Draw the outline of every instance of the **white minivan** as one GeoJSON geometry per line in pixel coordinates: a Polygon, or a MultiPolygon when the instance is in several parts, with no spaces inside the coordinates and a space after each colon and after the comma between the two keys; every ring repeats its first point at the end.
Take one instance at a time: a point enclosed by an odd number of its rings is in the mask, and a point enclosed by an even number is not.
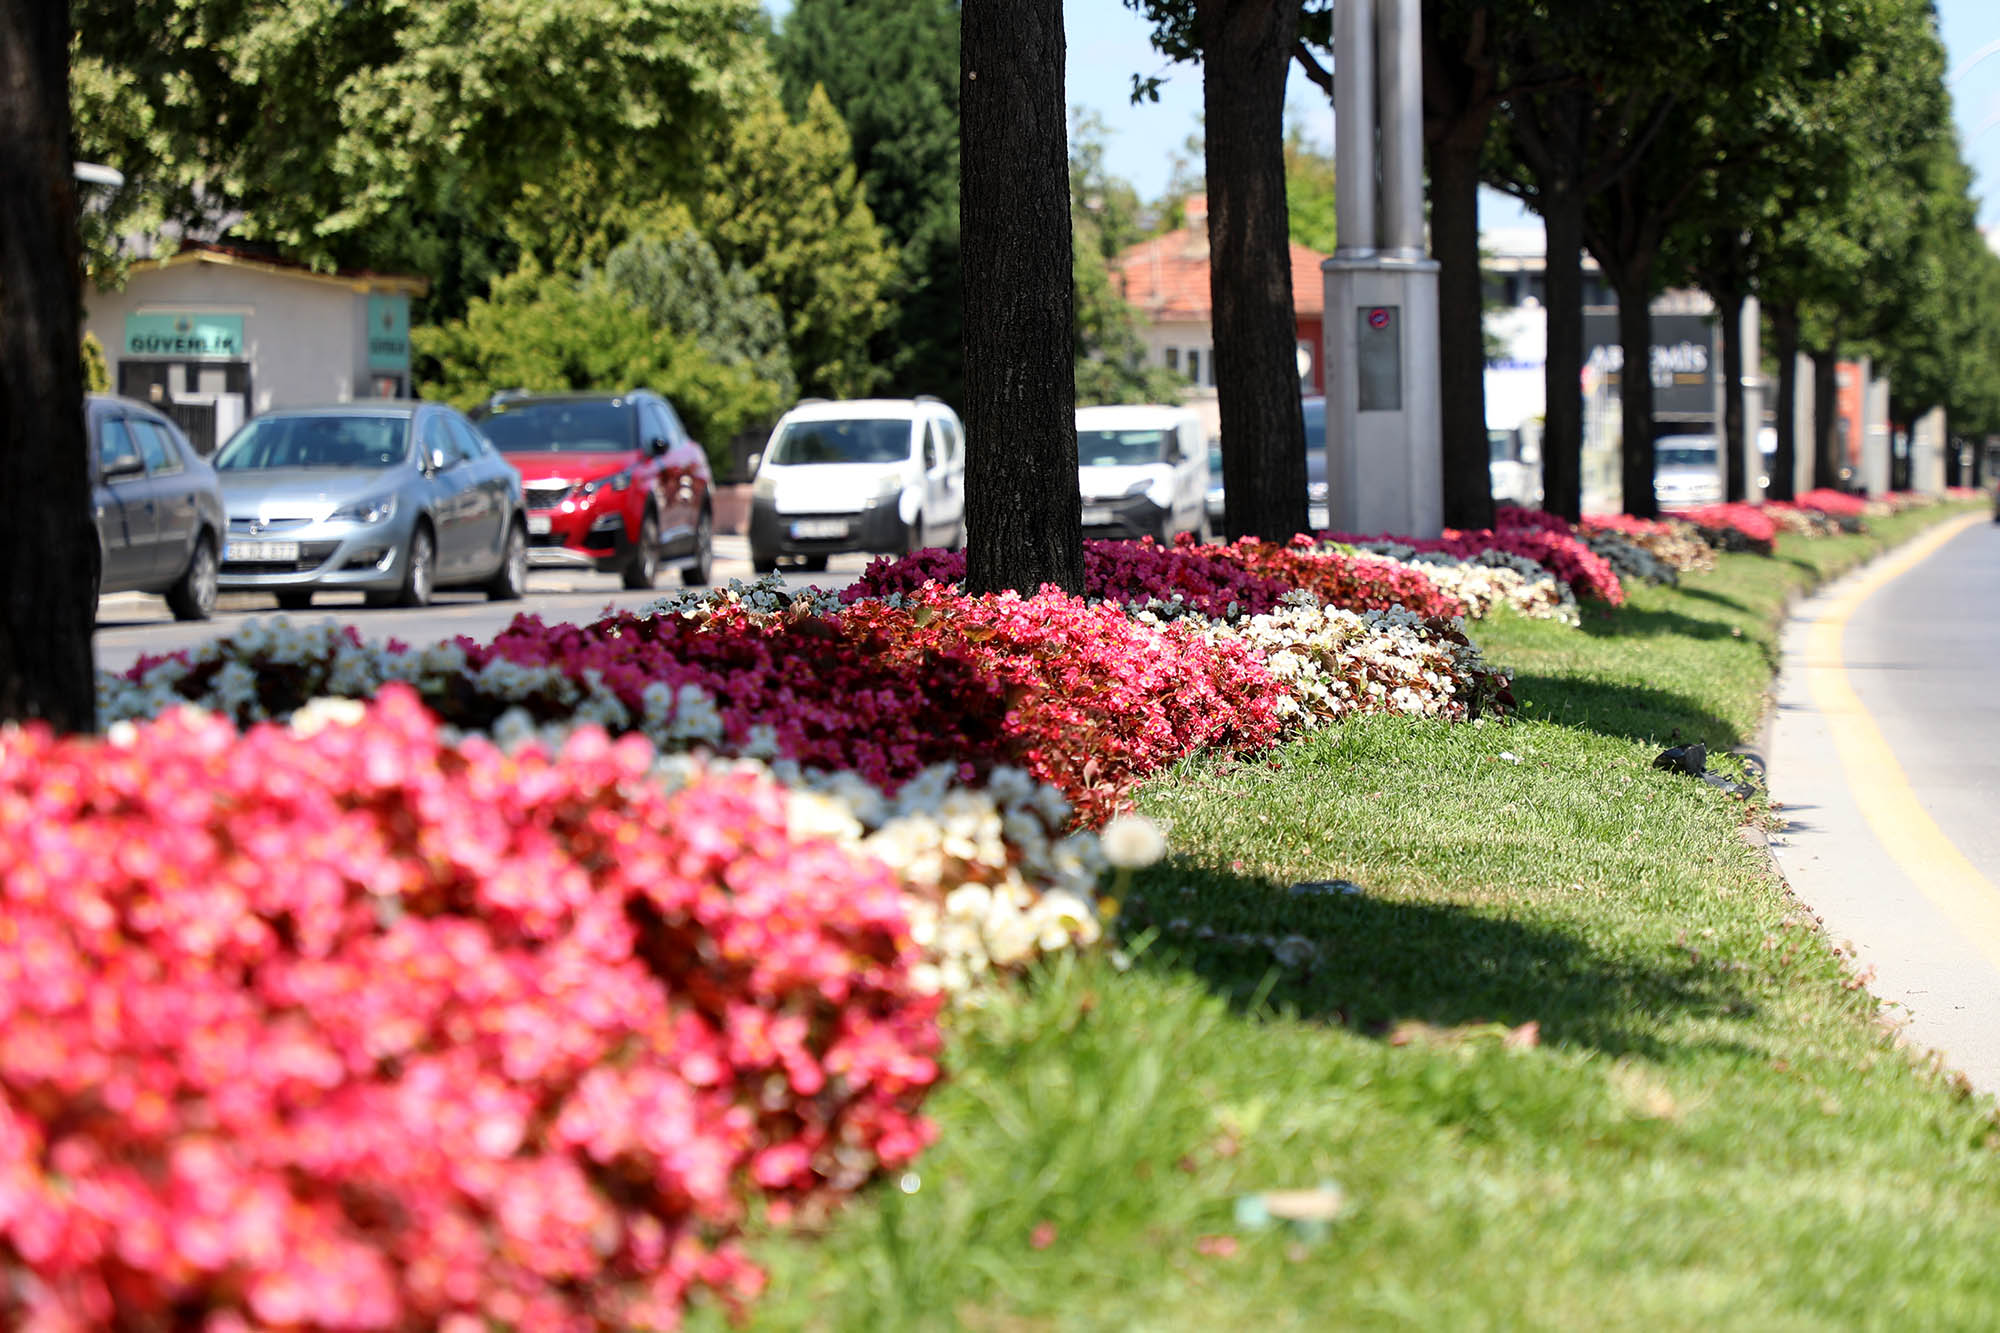
{"type": "Polygon", "coordinates": [[[960,547],[964,530],[964,431],[956,412],[936,398],[804,401],[781,417],[756,463],[748,539],[754,571],[770,573],[781,558],[798,559],[809,569],[824,569],[829,555],[844,552],[902,553],[932,546],[960,547]]]}
{"type": "Polygon", "coordinates": [[[1206,533],[1205,499],[1209,484],[1209,451],[1199,416],[1193,409],[1167,405],[1118,405],[1079,408],[1076,417],[1082,522],[1086,537],[1153,537],[1165,545],[1181,532],[1206,533]]]}

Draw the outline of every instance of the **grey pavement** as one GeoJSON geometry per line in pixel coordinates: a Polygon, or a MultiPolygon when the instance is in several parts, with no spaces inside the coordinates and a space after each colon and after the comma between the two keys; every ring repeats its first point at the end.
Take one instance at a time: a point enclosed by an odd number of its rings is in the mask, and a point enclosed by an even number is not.
{"type": "MultiPolygon", "coordinates": [[[[590,622],[608,607],[626,609],[644,606],[683,587],[677,566],[664,566],[654,591],[627,592],[616,575],[566,569],[531,571],[527,597],[516,602],[491,602],[478,592],[441,591],[427,608],[383,610],[364,608],[360,594],[323,594],[308,611],[288,614],[294,622],[314,622],[330,616],[372,641],[394,638],[415,647],[464,635],[490,638],[520,614],[537,615],[550,624],[590,622]]],[[[115,593],[100,600],[94,646],[98,669],[124,671],[144,655],[159,655],[195,646],[250,619],[278,614],[274,600],[266,594],[223,594],[215,617],[206,622],[175,622],[161,597],[115,593]]],[[[783,569],[788,586],[846,587],[873,557],[858,554],[833,557],[824,573],[783,569]]],[[[718,533],[711,576],[716,583],[753,579],[746,537],[718,533]]]]}
{"type": "Polygon", "coordinates": [[[1796,606],[1784,633],[1782,671],[1769,755],[1772,791],[1790,825],[1772,844],[1793,891],[1822,916],[1835,943],[1848,942],[1891,1015],[1905,1018],[1905,1040],[1934,1050],[1984,1092],[2000,1091],[2000,732],[2000,527],[1981,521],[1893,580],[1854,600],[1882,571],[1859,571],[1796,606]],[[1843,612],[1849,618],[1829,661],[1832,627],[1843,612]]]}

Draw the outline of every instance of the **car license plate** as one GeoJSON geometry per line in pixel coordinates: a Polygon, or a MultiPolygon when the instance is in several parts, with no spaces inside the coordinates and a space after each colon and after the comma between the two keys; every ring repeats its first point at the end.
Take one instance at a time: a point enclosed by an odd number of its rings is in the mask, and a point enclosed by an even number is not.
{"type": "Polygon", "coordinates": [[[791,523],[791,534],[794,539],[806,540],[840,538],[847,537],[850,525],[844,520],[806,520],[791,523]]]}
{"type": "Polygon", "coordinates": [[[225,558],[228,562],[261,563],[291,562],[298,560],[300,548],[298,542],[252,541],[234,541],[227,544],[225,558]]]}
{"type": "Polygon", "coordinates": [[[527,519],[528,532],[533,535],[545,535],[551,532],[551,519],[549,515],[543,514],[528,514],[527,519]]]}
{"type": "Polygon", "coordinates": [[[1082,510],[1081,522],[1084,526],[1091,526],[1109,524],[1112,520],[1112,510],[1107,507],[1087,507],[1082,510]]]}

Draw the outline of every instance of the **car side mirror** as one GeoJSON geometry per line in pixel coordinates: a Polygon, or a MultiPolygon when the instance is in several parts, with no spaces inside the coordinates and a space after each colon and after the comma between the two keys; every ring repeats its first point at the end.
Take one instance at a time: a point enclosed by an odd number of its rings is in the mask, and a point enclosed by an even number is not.
{"type": "Polygon", "coordinates": [[[102,465],[102,473],[106,480],[119,479],[141,474],[145,471],[143,460],[136,454],[123,454],[110,460],[102,465]]]}
{"type": "Polygon", "coordinates": [[[754,475],[759,469],[762,459],[761,451],[752,451],[746,457],[746,468],[747,472],[754,475]]]}
{"type": "Polygon", "coordinates": [[[447,464],[445,451],[441,448],[434,448],[429,453],[427,461],[428,471],[435,473],[443,471],[447,464]]]}
{"type": "Polygon", "coordinates": [[[660,437],[654,437],[647,441],[647,452],[654,457],[659,457],[664,455],[668,452],[669,446],[667,441],[660,437]]]}

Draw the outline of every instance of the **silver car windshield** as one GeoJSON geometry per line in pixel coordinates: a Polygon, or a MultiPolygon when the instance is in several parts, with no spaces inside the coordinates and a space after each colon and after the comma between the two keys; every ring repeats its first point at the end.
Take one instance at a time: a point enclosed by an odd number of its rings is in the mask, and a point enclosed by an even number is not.
{"type": "Polygon", "coordinates": [[[250,421],[214,458],[213,467],[224,472],[286,468],[387,469],[404,461],[408,453],[407,438],[411,420],[400,415],[330,415],[267,416],[250,421]]]}
{"type": "Polygon", "coordinates": [[[1656,467],[1712,468],[1717,466],[1717,452],[1713,448],[1669,445],[1656,445],[1656,467]]]}
{"type": "Polygon", "coordinates": [[[779,465],[838,463],[883,463],[901,461],[912,456],[912,421],[906,419],[866,419],[793,422],[785,427],[771,450],[769,462],[779,465]]]}

